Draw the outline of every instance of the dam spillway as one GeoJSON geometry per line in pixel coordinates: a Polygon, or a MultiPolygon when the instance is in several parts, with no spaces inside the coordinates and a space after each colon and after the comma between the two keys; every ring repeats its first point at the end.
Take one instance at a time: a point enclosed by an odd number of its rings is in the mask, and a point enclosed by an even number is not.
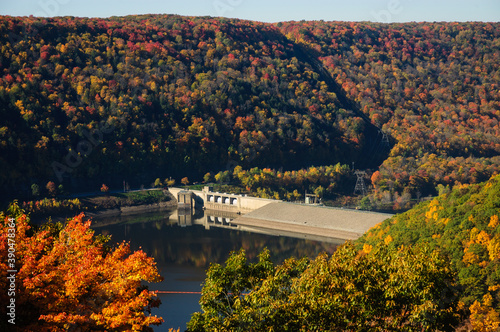
{"type": "Polygon", "coordinates": [[[210,186],[206,186],[201,190],[187,190],[180,188],[170,188],[168,189],[178,201],[180,208],[202,209],[232,212],[239,214],[243,214],[251,212],[271,203],[280,202],[280,200],[266,199],[237,194],[214,192],[210,186]]]}

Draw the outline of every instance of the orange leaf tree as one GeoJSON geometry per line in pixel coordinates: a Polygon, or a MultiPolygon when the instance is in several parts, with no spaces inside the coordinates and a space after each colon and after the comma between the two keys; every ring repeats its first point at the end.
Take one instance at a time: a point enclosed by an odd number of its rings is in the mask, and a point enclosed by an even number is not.
{"type": "MultiPolygon", "coordinates": [[[[91,220],[84,220],[83,213],[68,221],[66,225],[50,223],[35,229],[29,222],[29,218],[16,205],[12,205],[6,215],[1,213],[0,246],[0,287],[7,290],[11,283],[7,278],[8,271],[13,269],[9,256],[9,238],[12,239],[12,226],[15,222],[15,270],[17,270],[15,282],[15,295],[3,291],[0,295],[2,308],[14,298],[16,310],[15,327],[25,330],[48,331],[79,330],[138,331],[151,330],[150,325],[160,325],[164,319],[150,315],[151,308],[161,304],[154,292],[147,291],[147,287],[141,285],[141,281],[156,282],[163,280],[157,271],[156,263],[141,250],[132,253],[128,243],[122,243],[113,249],[105,244],[109,238],[94,235],[94,231],[90,229],[91,220]]],[[[0,324],[8,324],[4,318],[0,324]]]]}

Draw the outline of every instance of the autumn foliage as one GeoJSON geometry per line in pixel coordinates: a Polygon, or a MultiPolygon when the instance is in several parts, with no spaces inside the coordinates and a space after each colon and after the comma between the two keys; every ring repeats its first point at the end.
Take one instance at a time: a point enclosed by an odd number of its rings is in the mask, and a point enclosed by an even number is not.
{"type": "Polygon", "coordinates": [[[330,258],[325,253],[313,260],[292,258],[275,267],[269,259],[269,251],[262,251],[258,263],[249,263],[243,250],[233,253],[224,265],[213,264],[208,271],[200,302],[203,311],[194,314],[188,325],[189,330],[194,332],[215,331],[405,331],[451,331],[458,320],[458,310],[452,273],[447,262],[436,252],[425,247],[405,248],[393,251],[384,246],[368,252],[356,250],[352,244],[342,245],[330,258]]]}
{"type": "Polygon", "coordinates": [[[234,186],[231,190],[242,189],[256,197],[267,198],[284,199],[290,201],[295,201],[303,199],[304,192],[315,193],[321,193],[331,197],[335,194],[346,193],[346,187],[350,194],[353,184],[352,179],[353,175],[349,166],[339,164],[317,167],[312,166],[306,169],[302,169],[291,171],[284,171],[267,168],[260,169],[256,167],[246,170],[240,166],[236,166],[232,172],[226,170],[215,175],[215,180],[221,183],[225,183],[229,182],[234,186]]]}
{"type": "Polygon", "coordinates": [[[310,65],[293,57],[293,48],[273,26],[255,22],[209,18],[188,18],[170,15],[149,15],[108,19],[64,18],[31,18],[0,17],[0,93],[1,107],[0,145],[1,157],[12,161],[5,164],[12,176],[0,175],[0,180],[10,185],[25,181],[30,173],[40,178],[56,179],[58,174],[66,181],[71,178],[86,185],[95,180],[99,186],[104,180],[110,186],[122,183],[123,177],[136,178],[145,175],[167,177],[201,176],[209,170],[217,172],[233,161],[243,166],[287,163],[291,165],[309,166],[311,161],[332,163],[357,157],[363,141],[361,119],[348,119],[352,113],[345,110],[338,114],[336,97],[317,77],[310,65]],[[14,163],[17,159],[29,160],[36,159],[37,163],[14,163]]]}
{"type": "Polygon", "coordinates": [[[500,211],[500,175],[480,185],[466,185],[426,202],[403,214],[398,215],[373,228],[358,240],[359,248],[366,247],[388,246],[395,250],[402,245],[406,246],[417,245],[425,243],[440,251],[450,259],[451,265],[456,274],[456,280],[461,289],[460,296],[461,304],[466,311],[470,322],[477,331],[497,331],[500,326],[500,211]]]}
{"type": "Polygon", "coordinates": [[[390,133],[396,142],[388,157],[379,168],[379,174],[374,182],[377,190],[386,190],[391,187],[400,192],[405,188],[415,195],[418,190],[423,194],[434,193],[434,189],[438,184],[449,185],[481,182],[498,172],[500,145],[500,126],[499,62],[500,50],[498,24],[485,22],[465,23],[447,22],[435,23],[398,23],[392,24],[317,21],[313,22],[289,22],[278,24],[281,31],[291,39],[310,50],[342,87],[346,94],[374,124],[390,133]]]}
{"type": "MultiPolygon", "coordinates": [[[[7,247],[9,218],[15,218],[16,232],[15,236],[16,284],[16,327],[24,330],[41,331],[64,331],[78,328],[83,330],[142,331],[153,325],[161,324],[164,319],[146,314],[151,308],[160,305],[154,293],[141,286],[142,281],[157,282],[162,279],[157,270],[155,262],[142,251],[131,252],[128,243],[122,243],[114,248],[106,247],[106,238],[96,237],[90,227],[90,220],[85,220],[83,214],[73,218],[64,225],[58,224],[49,224],[36,228],[30,225],[28,217],[15,206],[8,215],[2,215],[2,226],[0,232],[0,272],[2,289],[7,289],[7,247]]],[[[8,300],[7,295],[4,291],[0,296],[2,304],[8,300]]]]}
{"type": "Polygon", "coordinates": [[[373,185],[379,193],[390,190],[415,196],[434,194],[437,186],[480,182],[499,172],[500,158],[499,23],[406,23],[384,24],[364,22],[289,22],[270,24],[230,19],[168,15],[142,15],[107,19],[0,17],[0,120],[0,159],[6,171],[0,175],[0,182],[14,188],[33,179],[41,183],[54,180],[60,175],[69,190],[72,182],[95,187],[105,181],[111,186],[120,185],[124,178],[188,177],[195,182],[208,172],[216,173],[236,163],[246,169],[253,167],[294,169],[340,163],[379,171],[373,185]],[[379,129],[389,134],[391,145],[382,145],[379,129]]]}

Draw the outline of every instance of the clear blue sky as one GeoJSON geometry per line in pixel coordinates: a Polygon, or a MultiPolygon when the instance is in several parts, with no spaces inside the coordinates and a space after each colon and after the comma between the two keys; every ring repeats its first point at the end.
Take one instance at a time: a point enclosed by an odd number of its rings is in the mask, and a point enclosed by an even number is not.
{"type": "Polygon", "coordinates": [[[293,20],[362,21],[394,22],[423,21],[481,21],[500,22],[500,0],[309,0],[183,0],[26,0],[0,0],[0,15],[25,16],[29,15],[50,17],[59,16],[99,17],[120,16],[135,14],[176,14],[192,16],[220,16],[254,20],[266,22],[275,22],[293,20]]]}

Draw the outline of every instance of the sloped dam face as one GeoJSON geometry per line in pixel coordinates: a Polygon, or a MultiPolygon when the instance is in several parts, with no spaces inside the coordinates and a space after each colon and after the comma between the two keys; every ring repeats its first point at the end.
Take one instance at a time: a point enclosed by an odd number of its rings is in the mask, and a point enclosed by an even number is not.
{"type": "Polygon", "coordinates": [[[286,231],[289,233],[296,233],[335,239],[348,240],[354,240],[360,237],[368,230],[379,223],[391,217],[391,214],[378,213],[346,209],[335,208],[279,202],[272,202],[243,216],[236,218],[233,222],[238,225],[286,231]]]}

